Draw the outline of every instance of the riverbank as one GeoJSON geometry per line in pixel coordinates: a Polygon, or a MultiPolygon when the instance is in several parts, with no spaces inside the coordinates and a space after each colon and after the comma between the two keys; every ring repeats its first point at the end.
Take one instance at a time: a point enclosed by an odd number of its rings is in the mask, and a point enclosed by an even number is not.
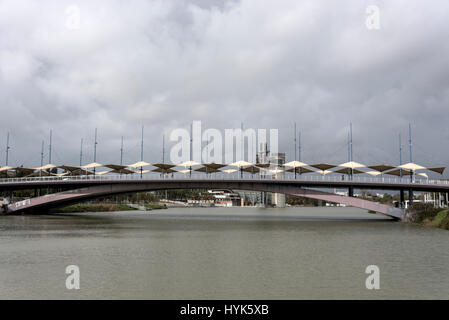
{"type": "MultiPolygon", "coordinates": [[[[73,213],[94,212],[110,212],[123,211],[127,211],[140,210],[135,206],[123,204],[75,204],[59,208],[51,209],[49,213],[73,213]]],[[[150,210],[167,209],[167,205],[158,203],[154,203],[148,203],[143,206],[146,210],[150,210]]]]}
{"type": "Polygon", "coordinates": [[[407,222],[419,224],[420,225],[434,227],[449,230],[449,210],[441,210],[441,208],[434,208],[433,206],[429,206],[420,204],[414,206],[407,210],[406,216],[404,220],[407,222]]]}
{"type": "Polygon", "coordinates": [[[93,212],[104,212],[123,211],[138,210],[128,205],[120,204],[73,204],[75,205],[64,206],[66,207],[55,208],[50,210],[51,213],[72,213],[93,212]]]}
{"type": "Polygon", "coordinates": [[[159,203],[149,203],[144,205],[146,210],[152,210],[163,209],[167,209],[167,205],[162,203],[163,204],[159,203]]]}

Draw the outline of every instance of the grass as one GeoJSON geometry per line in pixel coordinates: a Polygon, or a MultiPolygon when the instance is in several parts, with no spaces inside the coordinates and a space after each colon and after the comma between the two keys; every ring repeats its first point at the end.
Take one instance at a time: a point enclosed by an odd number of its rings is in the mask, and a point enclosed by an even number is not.
{"type": "Polygon", "coordinates": [[[443,210],[434,207],[430,204],[424,204],[420,203],[414,205],[407,210],[408,220],[409,222],[416,223],[427,226],[431,226],[449,230],[449,210],[443,210]]]}
{"type": "Polygon", "coordinates": [[[437,227],[444,229],[449,230],[449,211],[447,210],[443,210],[438,213],[432,221],[431,224],[432,226],[437,227]]]}
{"type": "Polygon", "coordinates": [[[148,210],[164,209],[168,209],[167,208],[166,204],[153,203],[149,203],[144,205],[147,211],[148,210]]]}

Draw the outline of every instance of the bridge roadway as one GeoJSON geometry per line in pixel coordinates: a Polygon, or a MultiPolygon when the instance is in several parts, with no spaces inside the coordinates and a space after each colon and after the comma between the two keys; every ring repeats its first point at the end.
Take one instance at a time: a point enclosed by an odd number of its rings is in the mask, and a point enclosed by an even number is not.
{"type": "Polygon", "coordinates": [[[355,177],[351,180],[343,180],[339,177],[307,176],[302,176],[297,179],[290,177],[279,179],[264,178],[258,177],[220,176],[216,177],[197,174],[191,176],[163,177],[153,174],[142,176],[95,176],[16,178],[0,180],[0,191],[8,191],[28,189],[56,188],[64,191],[19,201],[8,206],[8,213],[31,212],[37,209],[60,206],[100,197],[124,193],[172,189],[222,189],[247,190],[282,193],[302,197],[317,199],[344,204],[378,212],[400,220],[403,216],[405,210],[349,196],[343,196],[318,190],[314,188],[347,188],[351,191],[355,189],[417,191],[438,192],[449,193],[449,181],[420,179],[413,182],[407,179],[355,177]]]}

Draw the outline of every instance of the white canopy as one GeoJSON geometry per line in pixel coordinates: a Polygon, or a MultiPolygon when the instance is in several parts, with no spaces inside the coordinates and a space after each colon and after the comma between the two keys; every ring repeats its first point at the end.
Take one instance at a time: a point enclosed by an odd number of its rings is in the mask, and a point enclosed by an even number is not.
{"type": "Polygon", "coordinates": [[[268,171],[272,174],[276,174],[284,172],[284,170],[280,169],[272,169],[274,170],[270,170],[268,171]]]}
{"type": "Polygon", "coordinates": [[[57,166],[52,164],[48,164],[37,168],[34,168],[39,171],[45,170],[52,169],[56,167],[57,166]]]}
{"type": "Polygon", "coordinates": [[[323,175],[324,175],[334,172],[330,170],[317,170],[319,171],[314,171],[323,175]]]}
{"type": "Polygon", "coordinates": [[[187,161],[185,162],[184,162],[180,164],[176,165],[178,166],[185,167],[191,167],[193,166],[200,165],[200,163],[193,161],[187,161]]]}
{"type": "Polygon", "coordinates": [[[307,166],[307,164],[299,161],[290,161],[292,162],[285,163],[284,166],[296,168],[298,167],[302,167],[307,166]]]}
{"type": "Polygon", "coordinates": [[[425,177],[427,180],[428,176],[426,173],[425,173],[417,173],[417,175],[425,177]]]}
{"type": "Polygon", "coordinates": [[[60,177],[61,176],[65,176],[69,174],[69,172],[65,172],[61,173],[55,175],[60,177]]]}
{"type": "Polygon", "coordinates": [[[377,171],[366,171],[368,172],[364,172],[366,173],[373,176],[376,176],[381,174],[381,172],[377,171]]]}
{"type": "Polygon", "coordinates": [[[253,165],[251,163],[244,161],[241,160],[230,164],[228,165],[230,166],[239,167],[239,168],[241,167],[253,165]]]}
{"type": "Polygon", "coordinates": [[[417,170],[426,169],[426,168],[417,164],[413,163],[406,163],[408,164],[401,165],[396,168],[398,168],[412,170],[417,170]]]}
{"type": "Polygon", "coordinates": [[[226,169],[224,170],[221,171],[228,174],[233,173],[237,171],[236,169],[226,169]]]}
{"type": "Polygon", "coordinates": [[[143,161],[138,161],[140,162],[137,162],[133,164],[128,165],[128,167],[135,168],[141,167],[148,166],[151,164],[143,161]]]}
{"type": "Polygon", "coordinates": [[[178,170],[178,172],[185,174],[189,173],[191,171],[189,169],[185,169],[183,170],[178,170]]]}
{"type": "Polygon", "coordinates": [[[12,167],[8,166],[4,166],[0,168],[0,172],[9,170],[14,169],[12,167]]]}
{"type": "Polygon", "coordinates": [[[358,168],[366,167],[365,165],[352,161],[348,162],[338,165],[341,167],[349,168],[353,169],[358,168]]]}
{"type": "Polygon", "coordinates": [[[97,163],[94,162],[83,166],[81,166],[82,169],[86,169],[98,167],[102,167],[104,165],[97,163]]]}

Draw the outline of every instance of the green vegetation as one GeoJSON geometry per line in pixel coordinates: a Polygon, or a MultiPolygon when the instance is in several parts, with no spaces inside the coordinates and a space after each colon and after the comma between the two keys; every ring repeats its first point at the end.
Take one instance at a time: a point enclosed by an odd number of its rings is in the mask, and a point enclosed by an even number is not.
{"type": "Polygon", "coordinates": [[[420,203],[416,203],[407,209],[406,216],[406,221],[423,225],[436,227],[444,229],[449,230],[449,210],[441,210],[441,208],[436,208],[431,204],[420,203]]]}
{"type": "Polygon", "coordinates": [[[440,211],[435,217],[432,222],[432,226],[437,227],[444,229],[449,230],[449,211],[447,210],[442,210],[444,211],[440,211]]]}
{"type": "Polygon", "coordinates": [[[127,205],[121,204],[74,204],[76,205],[71,205],[59,208],[51,209],[49,213],[69,213],[90,212],[106,212],[119,211],[138,210],[134,208],[127,205]]]}
{"type": "Polygon", "coordinates": [[[149,203],[144,205],[147,211],[148,210],[164,209],[168,209],[167,208],[166,204],[154,203],[149,203]]]}
{"type": "Polygon", "coordinates": [[[324,203],[326,202],[315,199],[303,198],[290,195],[286,194],[286,202],[288,205],[295,206],[318,206],[326,204],[324,203]]]}

